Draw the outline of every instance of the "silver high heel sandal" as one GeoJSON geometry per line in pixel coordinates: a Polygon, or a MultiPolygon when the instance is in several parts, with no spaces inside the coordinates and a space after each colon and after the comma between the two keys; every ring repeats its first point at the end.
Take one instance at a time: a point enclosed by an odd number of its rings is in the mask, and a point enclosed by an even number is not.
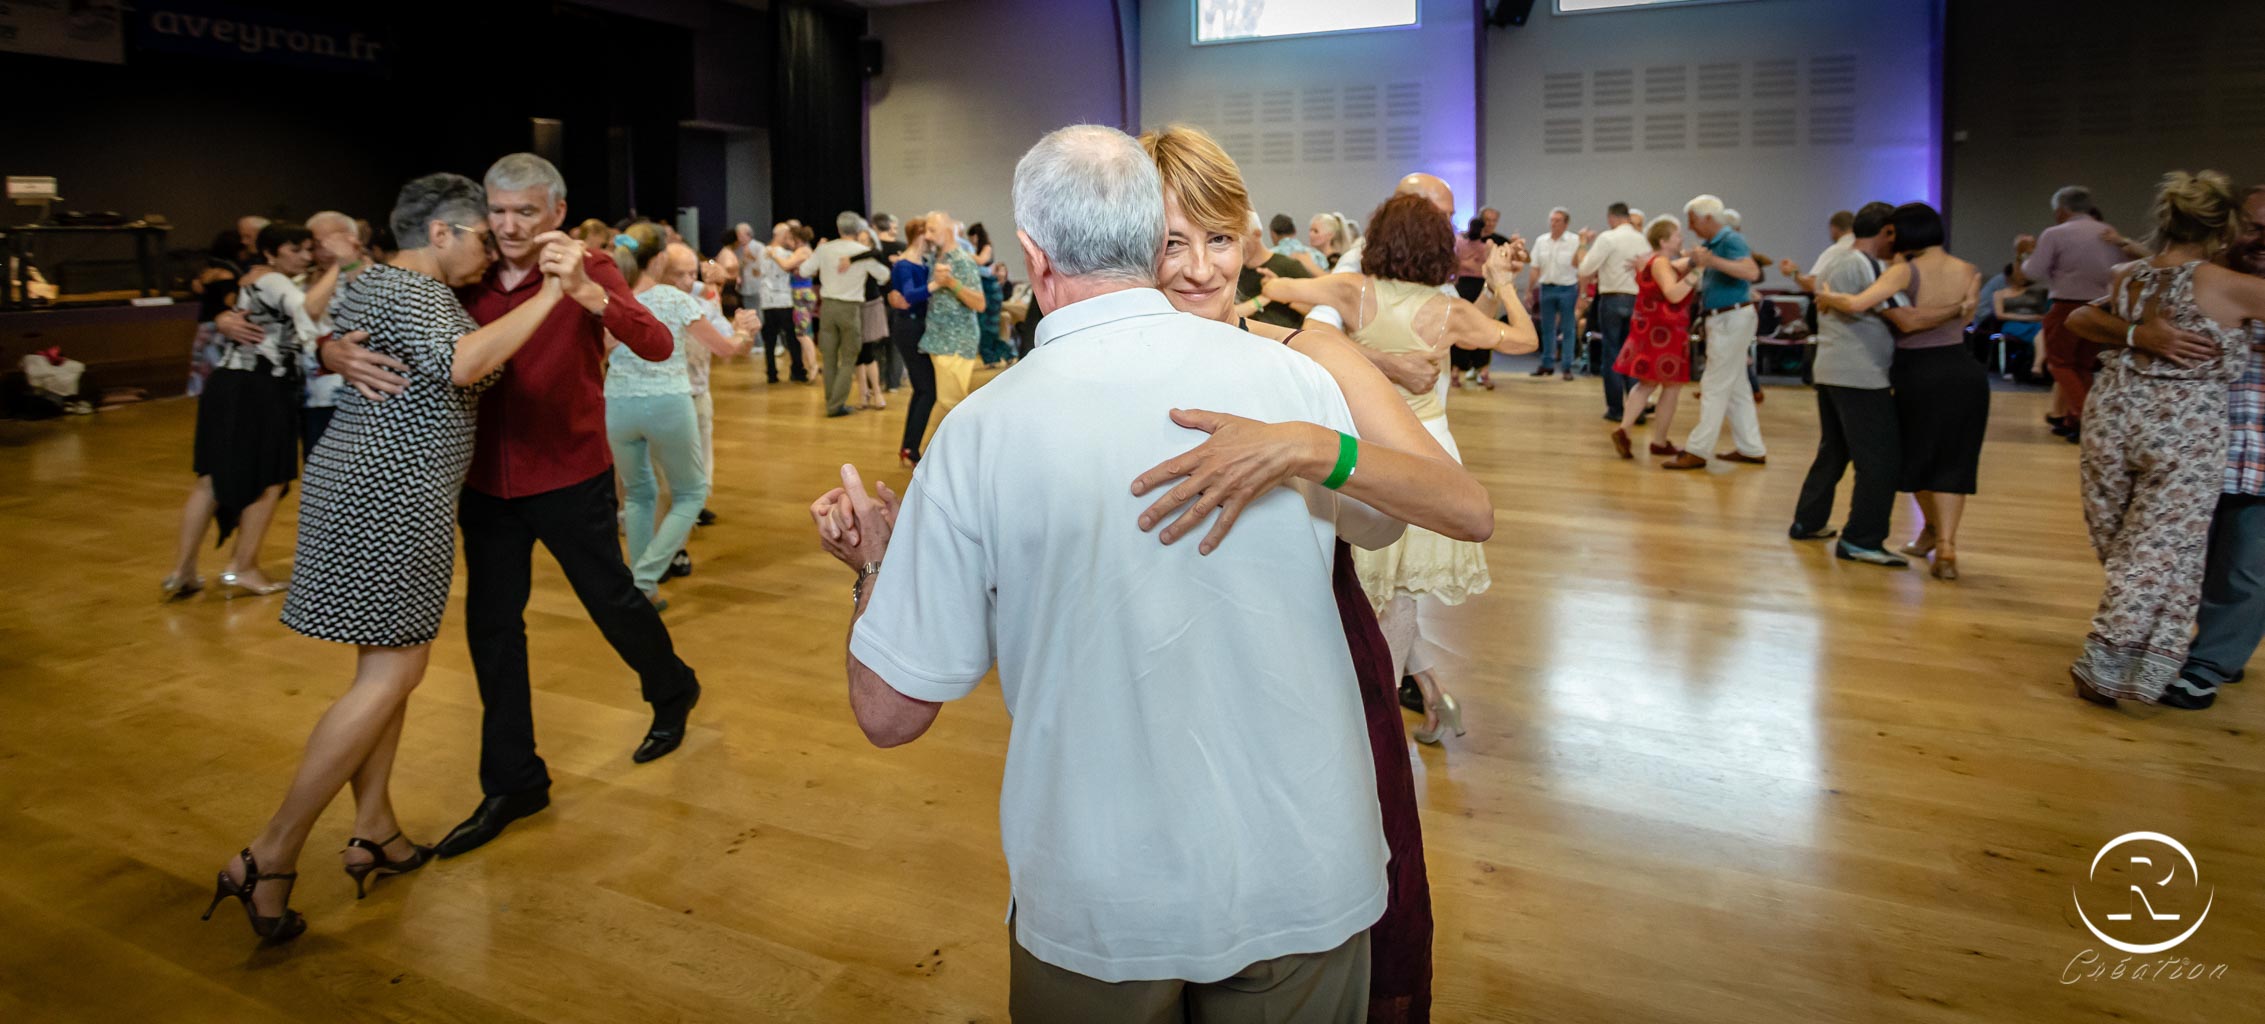
{"type": "Polygon", "coordinates": [[[241,594],[251,596],[267,596],[282,592],[287,589],[289,583],[272,581],[263,587],[240,582],[239,574],[232,572],[224,572],[219,577],[225,599],[233,599],[241,594]]]}
{"type": "Polygon", "coordinates": [[[1412,737],[1421,744],[1438,745],[1444,733],[1451,730],[1457,737],[1465,736],[1467,731],[1463,723],[1459,704],[1452,694],[1443,692],[1438,703],[1431,706],[1438,719],[1441,727],[1434,730],[1415,729],[1412,737]]]}
{"type": "Polygon", "coordinates": [[[182,600],[201,592],[206,584],[202,576],[182,577],[175,575],[168,575],[161,583],[162,599],[168,602],[182,600]]]}

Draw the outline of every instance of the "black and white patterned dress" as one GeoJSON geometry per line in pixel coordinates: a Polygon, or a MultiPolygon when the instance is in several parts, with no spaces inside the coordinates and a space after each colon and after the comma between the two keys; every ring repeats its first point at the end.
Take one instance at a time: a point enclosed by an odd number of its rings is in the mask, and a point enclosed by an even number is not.
{"type": "Polygon", "coordinates": [[[438,634],[453,574],[457,501],[474,451],[477,393],[495,381],[497,374],[464,389],[451,384],[450,374],[457,341],[478,327],[445,284],[424,274],[380,264],[340,285],[331,307],[338,332],[368,331],[368,347],[409,365],[407,391],[374,403],[349,388],[340,394],[334,421],[306,462],[295,562],[282,623],[310,637],[358,645],[402,647],[428,643],[438,634]]]}

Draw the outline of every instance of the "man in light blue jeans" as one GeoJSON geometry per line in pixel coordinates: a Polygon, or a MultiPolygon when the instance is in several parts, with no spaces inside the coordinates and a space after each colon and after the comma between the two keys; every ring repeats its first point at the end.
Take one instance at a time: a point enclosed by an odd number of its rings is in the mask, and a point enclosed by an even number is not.
{"type": "Polygon", "coordinates": [[[1550,229],[1531,243],[1532,271],[1541,285],[1536,319],[1540,340],[1541,364],[1532,375],[1543,378],[1561,365],[1564,380],[1573,380],[1580,346],[1578,322],[1579,280],[1578,266],[1587,246],[1583,238],[1567,230],[1570,213],[1560,207],[1549,214],[1550,229]]]}

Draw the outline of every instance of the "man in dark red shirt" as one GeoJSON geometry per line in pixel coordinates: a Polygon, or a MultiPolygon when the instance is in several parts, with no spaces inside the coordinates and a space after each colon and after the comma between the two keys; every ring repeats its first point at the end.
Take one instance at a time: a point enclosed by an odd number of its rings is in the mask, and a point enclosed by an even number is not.
{"type": "MultiPolygon", "coordinates": [[[[535,748],[523,611],[530,597],[532,548],[538,541],[551,552],[592,619],[620,656],[639,674],[644,698],[655,707],[653,725],[632,758],[645,763],[677,749],[700,691],[694,672],[678,657],[656,607],[635,585],[617,540],[616,496],[606,430],[601,368],[608,333],[646,360],[664,360],[674,348],[671,334],[634,298],[612,260],[587,253],[578,279],[563,281],[570,302],[560,302],[480,399],[475,455],[458,509],[468,581],[466,628],[484,710],[480,771],[484,802],[436,848],[444,858],[469,851],[497,836],[509,823],[547,807],[550,778],[535,748]]],[[[502,157],[486,172],[489,218],[499,257],[483,280],[458,292],[476,322],[491,323],[534,295],[541,282],[537,261],[544,244],[557,240],[566,209],[564,182],[553,165],[532,153],[502,157]]],[[[368,393],[399,393],[401,364],[347,341],[334,341],[322,350],[325,364],[368,393]]]]}

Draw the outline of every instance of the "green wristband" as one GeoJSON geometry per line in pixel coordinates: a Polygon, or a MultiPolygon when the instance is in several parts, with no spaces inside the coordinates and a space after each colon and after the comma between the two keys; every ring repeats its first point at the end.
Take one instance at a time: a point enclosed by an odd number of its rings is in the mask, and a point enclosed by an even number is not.
{"type": "Polygon", "coordinates": [[[1357,439],[1351,435],[1339,432],[1340,444],[1338,459],[1331,473],[1323,482],[1323,486],[1332,490],[1340,489],[1353,475],[1357,465],[1359,448],[1357,439]]]}

